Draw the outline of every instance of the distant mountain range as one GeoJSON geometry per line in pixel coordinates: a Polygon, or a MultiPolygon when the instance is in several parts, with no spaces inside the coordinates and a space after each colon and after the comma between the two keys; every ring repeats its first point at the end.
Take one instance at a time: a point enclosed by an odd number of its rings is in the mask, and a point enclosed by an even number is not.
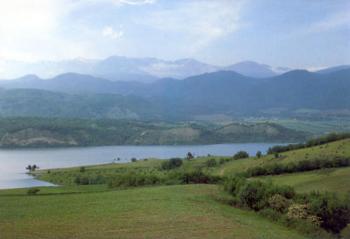
{"type": "Polygon", "coordinates": [[[192,120],[218,115],[226,115],[230,117],[251,116],[291,116],[302,115],[306,116],[345,115],[350,116],[350,68],[343,68],[339,70],[330,68],[328,72],[322,71],[317,73],[304,70],[295,70],[276,76],[261,78],[248,77],[232,71],[218,71],[194,76],[181,80],[166,78],[149,83],[122,81],[112,81],[92,76],[73,73],[62,74],[51,79],[43,80],[34,75],[30,75],[10,81],[0,81],[0,107],[0,116],[31,116],[54,117],[95,118],[148,119],[192,120]]]}
{"type": "Polygon", "coordinates": [[[274,76],[290,70],[289,68],[283,67],[274,68],[265,64],[261,64],[251,61],[239,62],[239,63],[224,67],[212,65],[198,61],[194,59],[183,59],[172,61],[163,60],[155,58],[131,58],[119,56],[112,56],[106,59],[98,60],[77,59],[62,61],[45,61],[33,63],[29,63],[14,61],[0,61],[0,78],[14,78],[29,74],[37,75],[43,78],[51,78],[55,76],[69,72],[92,75],[92,76],[99,77],[114,81],[127,81],[150,82],[157,80],[155,79],[170,77],[170,78],[183,79],[191,76],[223,70],[230,70],[247,76],[261,78],[274,76]]]}

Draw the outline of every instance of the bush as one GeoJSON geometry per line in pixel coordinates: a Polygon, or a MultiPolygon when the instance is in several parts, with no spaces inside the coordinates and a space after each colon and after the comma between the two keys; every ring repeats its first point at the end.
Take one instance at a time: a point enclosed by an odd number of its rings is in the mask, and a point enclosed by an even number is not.
{"type": "Polygon", "coordinates": [[[289,206],[287,216],[290,219],[307,219],[308,215],[308,206],[305,204],[294,203],[289,206]]]}
{"type": "Polygon", "coordinates": [[[183,163],[183,161],[179,158],[172,158],[168,160],[167,160],[163,162],[162,161],[161,168],[164,170],[169,170],[180,167],[183,163]]]}
{"type": "Polygon", "coordinates": [[[137,159],[135,158],[131,158],[131,162],[137,162],[137,159]]]}
{"type": "Polygon", "coordinates": [[[246,152],[244,151],[240,151],[236,153],[233,157],[234,160],[242,159],[250,157],[248,156],[250,155],[246,152]]]}
{"type": "Polygon", "coordinates": [[[30,195],[35,195],[41,190],[38,188],[31,188],[27,190],[27,194],[30,195]]]}
{"type": "Polygon", "coordinates": [[[181,181],[182,183],[189,184],[193,183],[196,184],[208,184],[215,183],[219,182],[221,178],[218,176],[214,176],[208,175],[203,172],[199,170],[193,170],[195,171],[191,171],[185,172],[180,175],[181,181]]]}
{"type": "Polygon", "coordinates": [[[205,162],[205,165],[208,167],[215,167],[217,164],[216,160],[213,158],[210,159],[205,162]]]}
{"type": "Polygon", "coordinates": [[[336,194],[330,193],[326,193],[322,194],[318,193],[313,193],[308,196],[307,201],[310,206],[310,210],[313,215],[315,215],[321,219],[321,227],[331,232],[338,233],[350,223],[350,206],[349,199],[346,200],[338,198],[336,194]]]}
{"type": "Polygon", "coordinates": [[[85,167],[80,167],[80,170],[79,171],[83,173],[84,171],[85,173],[85,167]]]}
{"type": "MultiPolygon", "coordinates": [[[[238,198],[241,206],[246,206],[250,208],[255,210],[259,210],[270,205],[269,202],[273,196],[277,194],[281,197],[284,197],[287,201],[287,199],[291,199],[295,196],[295,192],[293,188],[289,186],[277,186],[270,183],[266,183],[259,181],[250,181],[242,177],[235,176],[228,178],[224,181],[224,190],[228,192],[233,196],[238,198]]],[[[278,199],[282,200],[281,198],[278,199]]]]}
{"type": "Polygon", "coordinates": [[[276,175],[284,173],[288,173],[308,171],[326,168],[343,167],[350,166],[350,158],[335,158],[333,159],[325,159],[303,160],[296,162],[285,164],[277,163],[273,164],[269,164],[265,166],[258,166],[250,168],[246,171],[247,176],[250,177],[268,175],[276,175]]]}
{"type": "Polygon", "coordinates": [[[280,213],[284,213],[288,208],[290,204],[290,201],[286,198],[283,196],[279,194],[275,194],[271,197],[270,197],[268,201],[269,207],[276,211],[280,213]]]}
{"type": "Polygon", "coordinates": [[[257,211],[265,207],[266,203],[265,199],[266,195],[266,189],[261,181],[253,181],[251,182],[246,182],[240,189],[237,195],[240,201],[241,205],[246,206],[252,209],[257,211]]]}
{"type": "Polygon", "coordinates": [[[86,176],[77,175],[74,180],[74,183],[78,185],[89,185],[102,184],[106,183],[106,178],[104,176],[98,175],[84,175],[86,176]]]}
{"type": "Polygon", "coordinates": [[[108,186],[113,188],[122,187],[134,187],[139,186],[152,185],[159,184],[162,180],[159,175],[152,173],[139,174],[133,173],[128,173],[126,174],[117,176],[110,179],[108,183],[108,186]]]}
{"type": "Polygon", "coordinates": [[[257,151],[256,156],[258,158],[260,158],[262,156],[262,152],[261,151],[257,151]]]}

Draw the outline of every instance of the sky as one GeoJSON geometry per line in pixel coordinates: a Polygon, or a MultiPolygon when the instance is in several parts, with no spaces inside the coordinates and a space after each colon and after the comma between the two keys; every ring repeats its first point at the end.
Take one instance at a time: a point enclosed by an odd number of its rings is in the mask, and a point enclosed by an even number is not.
{"type": "Polygon", "coordinates": [[[155,57],[168,60],[184,58],[194,58],[211,64],[222,65],[229,65],[240,61],[251,60],[275,66],[314,69],[335,65],[350,64],[350,0],[173,0],[0,0],[0,61],[11,60],[32,62],[46,60],[58,60],[78,58],[105,58],[112,55],[119,55],[133,57],[155,57]]]}

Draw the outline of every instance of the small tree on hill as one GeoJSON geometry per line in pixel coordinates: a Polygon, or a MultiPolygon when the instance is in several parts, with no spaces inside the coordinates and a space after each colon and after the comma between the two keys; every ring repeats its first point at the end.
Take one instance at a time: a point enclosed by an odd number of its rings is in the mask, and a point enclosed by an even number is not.
{"type": "Polygon", "coordinates": [[[257,151],[256,156],[258,158],[260,158],[262,156],[262,152],[261,151],[257,151]]]}
{"type": "Polygon", "coordinates": [[[190,152],[188,152],[186,158],[188,160],[190,160],[194,158],[194,155],[190,152]]]}
{"type": "Polygon", "coordinates": [[[245,151],[240,151],[236,153],[233,157],[235,160],[239,159],[248,158],[249,156],[249,154],[245,151]]]}

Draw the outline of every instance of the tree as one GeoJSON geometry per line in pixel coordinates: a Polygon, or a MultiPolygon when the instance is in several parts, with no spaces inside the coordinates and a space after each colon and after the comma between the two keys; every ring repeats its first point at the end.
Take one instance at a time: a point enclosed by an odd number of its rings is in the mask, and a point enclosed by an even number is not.
{"type": "Polygon", "coordinates": [[[133,157],[132,159],[131,157],[131,162],[136,162],[137,160],[137,159],[133,157]]]}
{"type": "Polygon", "coordinates": [[[186,159],[189,160],[193,159],[194,157],[194,155],[190,152],[188,152],[187,155],[186,159]]]}
{"type": "Polygon", "coordinates": [[[236,153],[233,157],[235,160],[239,159],[248,158],[249,156],[249,154],[245,151],[240,151],[236,153]]]}
{"type": "Polygon", "coordinates": [[[27,170],[31,172],[37,170],[35,169],[39,169],[39,167],[35,164],[33,165],[29,165],[26,167],[26,171],[27,170]]]}
{"type": "Polygon", "coordinates": [[[262,152],[261,151],[257,151],[256,156],[258,158],[260,158],[262,156],[262,152]]]}
{"type": "Polygon", "coordinates": [[[30,165],[29,164],[26,168],[26,170],[31,171],[32,171],[32,166],[30,165]]]}

